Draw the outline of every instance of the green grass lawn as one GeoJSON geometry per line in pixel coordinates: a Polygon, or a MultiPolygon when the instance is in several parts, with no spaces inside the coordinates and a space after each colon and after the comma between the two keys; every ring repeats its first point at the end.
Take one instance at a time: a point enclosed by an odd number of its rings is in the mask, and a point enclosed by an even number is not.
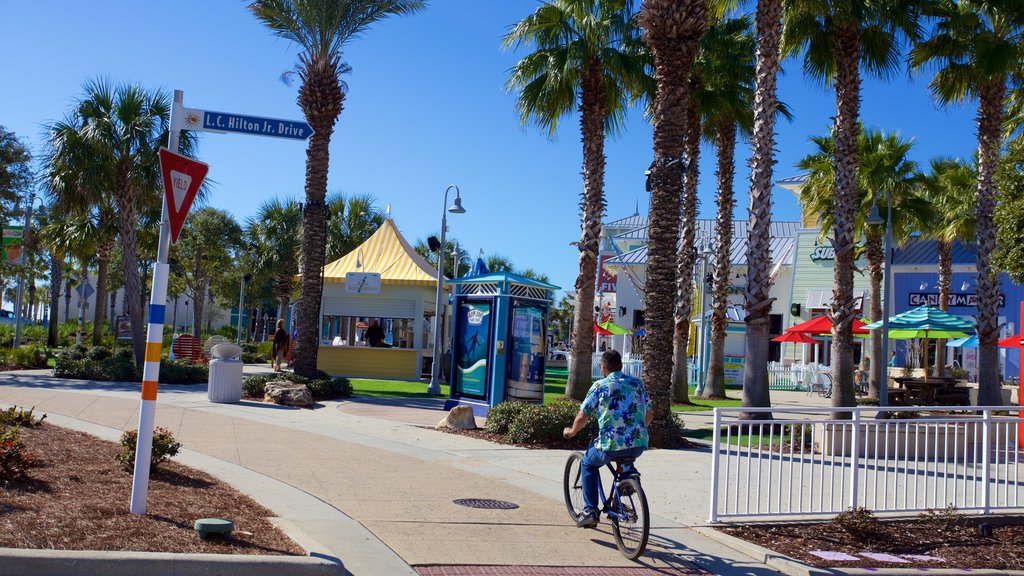
{"type": "MultiPolygon", "coordinates": [[[[545,386],[545,404],[549,403],[559,399],[564,398],[567,375],[566,369],[551,368],[546,371],[545,386]]],[[[693,400],[693,404],[689,405],[683,404],[674,404],[672,408],[674,412],[709,411],[717,407],[739,407],[742,401],[737,397],[730,396],[725,400],[693,400]]],[[[690,387],[689,394],[694,395],[695,387],[690,387]]]]}
{"type": "MultiPolygon", "coordinates": [[[[749,446],[755,448],[761,446],[766,447],[776,444],[790,444],[790,434],[775,434],[767,432],[759,438],[758,434],[749,434],[751,435],[733,433],[731,437],[727,437],[725,433],[720,436],[720,442],[729,444],[735,446],[745,447],[749,446]]],[[[713,438],[713,430],[708,428],[699,428],[697,429],[686,429],[682,435],[687,438],[704,441],[710,443],[713,438]]]]}
{"type": "MultiPolygon", "coordinates": [[[[420,381],[402,381],[396,380],[362,379],[355,378],[350,380],[353,390],[353,395],[377,397],[429,398],[426,392],[429,383],[420,381]]],[[[449,394],[449,385],[441,384],[441,398],[447,398],[449,394]]]]}

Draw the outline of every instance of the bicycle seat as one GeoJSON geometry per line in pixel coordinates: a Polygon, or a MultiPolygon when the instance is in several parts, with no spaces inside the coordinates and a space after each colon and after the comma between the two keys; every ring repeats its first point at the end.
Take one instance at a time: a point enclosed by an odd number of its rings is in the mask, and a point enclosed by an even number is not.
{"type": "Polygon", "coordinates": [[[630,465],[635,463],[636,458],[617,458],[613,460],[620,465],[625,465],[629,464],[630,465]]]}

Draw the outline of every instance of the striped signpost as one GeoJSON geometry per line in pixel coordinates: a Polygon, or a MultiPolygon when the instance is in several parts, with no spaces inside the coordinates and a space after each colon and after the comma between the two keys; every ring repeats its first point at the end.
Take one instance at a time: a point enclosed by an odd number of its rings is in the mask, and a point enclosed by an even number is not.
{"type": "Polygon", "coordinates": [[[132,514],[143,515],[146,511],[157,393],[163,337],[163,328],[169,270],[168,259],[170,244],[176,240],[192,202],[208,170],[207,165],[177,154],[180,130],[175,129],[181,113],[183,91],[175,91],[171,115],[168,148],[160,150],[160,162],[165,188],[161,219],[157,258],[153,278],[149,309],[147,338],[145,349],[140,411],[130,510],[132,514]]]}

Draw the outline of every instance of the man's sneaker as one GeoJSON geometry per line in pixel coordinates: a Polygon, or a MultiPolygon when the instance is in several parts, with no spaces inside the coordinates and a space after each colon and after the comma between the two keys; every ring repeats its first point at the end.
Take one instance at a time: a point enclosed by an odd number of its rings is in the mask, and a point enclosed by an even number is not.
{"type": "Polygon", "coordinates": [[[597,526],[599,522],[599,517],[596,511],[589,511],[580,514],[577,519],[577,527],[582,528],[592,528],[597,526]]]}

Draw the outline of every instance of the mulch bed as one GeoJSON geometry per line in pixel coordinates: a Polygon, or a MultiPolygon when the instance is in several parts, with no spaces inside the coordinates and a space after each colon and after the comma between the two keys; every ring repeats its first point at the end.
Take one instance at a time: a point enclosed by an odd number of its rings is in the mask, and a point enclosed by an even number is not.
{"type": "MultiPolygon", "coordinates": [[[[482,428],[471,430],[462,430],[446,428],[440,428],[444,432],[471,437],[495,443],[535,449],[586,450],[592,440],[578,436],[572,439],[558,438],[547,442],[537,443],[519,443],[511,442],[506,435],[489,432],[482,428]]],[[[705,445],[692,442],[685,438],[679,437],[674,445],[666,447],[672,449],[683,449],[706,448],[705,445]]]]}
{"type": "Polygon", "coordinates": [[[238,491],[206,474],[170,461],[163,463],[151,473],[147,514],[140,517],[129,512],[132,478],[114,459],[119,445],[82,433],[44,423],[36,427],[19,427],[22,440],[36,457],[37,465],[28,470],[28,480],[0,484],[0,547],[33,549],[132,551],[239,554],[304,555],[304,551],[267,520],[273,513],[238,491]],[[230,541],[199,540],[194,533],[194,521],[200,518],[229,518],[235,523],[235,529],[230,541]]]}
{"type": "Polygon", "coordinates": [[[1024,518],[982,519],[967,516],[952,528],[937,523],[917,520],[881,520],[872,529],[872,539],[861,542],[833,522],[774,525],[763,524],[718,528],[722,532],[756,544],[813,566],[824,568],[844,567],[849,568],[935,568],[1024,570],[1024,524],[996,524],[1024,521],[1024,518]],[[909,564],[873,560],[863,556],[864,552],[889,554],[897,556],[914,555],[935,556],[945,561],[911,559],[909,564]],[[857,561],[829,561],[809,553],[811,551],[827,551],[840,552],[859,557],[857,561]],[[981,536],[977,528],[978,521],[993,522],[992,537],[981,536]]]}

